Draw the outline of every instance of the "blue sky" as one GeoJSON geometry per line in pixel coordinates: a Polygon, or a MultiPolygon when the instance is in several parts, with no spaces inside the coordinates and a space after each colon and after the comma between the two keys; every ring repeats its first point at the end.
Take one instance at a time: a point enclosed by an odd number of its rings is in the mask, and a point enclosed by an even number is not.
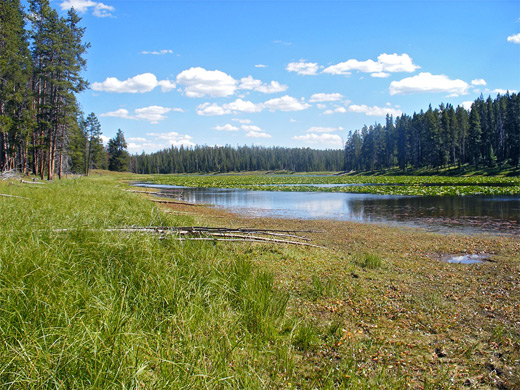
{"type": "Polygon", "coordinates": [[[92,43],[87,55],[88,64],[84,75],[92,87],[80,95],[79,100],[85,115],[93,111],[100,120],[104,136],[111,139],[120,128],[124,133],[131,153],[150,152],[176,145],[252,145],[327,148],[340,148],[350,131],[385,120],[385,115],[411,114],[443,102],[455,105],[467,104],[481,95],[495,97],[498,92],[520,90],[520,1],[225,1],[55,0],[50,3],[61,12],[73,6],[79,11],[86,29],[85,40],[92,43]]]}

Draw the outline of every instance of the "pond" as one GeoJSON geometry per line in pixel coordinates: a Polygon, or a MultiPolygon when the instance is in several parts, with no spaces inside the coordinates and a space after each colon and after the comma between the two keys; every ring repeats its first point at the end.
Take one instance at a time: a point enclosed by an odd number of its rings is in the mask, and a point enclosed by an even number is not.
{"type": "Polygon", "coordinates": [[[187,202],[209,204],[257,217],[276,217],[296,219],[328,219],[369,223],[381,223],[424,228],[428,230],[441,232],[486,233],[510,235],[520,235],[520,196],[456,196],[430,197],[321,192],[300,192],[256,191],[237,189],[199,188],[152,184],[136,184],[140,186],[163,189],[165,196],[170,196],[187,202]]]}

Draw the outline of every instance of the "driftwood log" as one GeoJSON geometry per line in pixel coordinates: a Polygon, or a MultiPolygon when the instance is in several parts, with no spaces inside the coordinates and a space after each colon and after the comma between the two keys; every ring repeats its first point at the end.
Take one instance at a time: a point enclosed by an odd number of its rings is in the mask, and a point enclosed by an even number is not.
{"type": "MultiPolygon", "coordinates": [[[[232,241],[257,242],[306,246],[320,248],[325,248],[325,247],[309,243],[312,240],[296,233],[317,233],[313,231],[280,230],[237,228],[203,227],[198,226],[182,227],[136,227],[133,226],[129,227],[100,229],[87,229],[94,231],[113,232],[136,233],[153,233],[160,234],[162,238],[173,235],[172,239],[182,241],[188,240],[213,241],[232,241]]],[[[59,233],[73,231],[79,229],[58,229],[53,231],[59,233]]]]}

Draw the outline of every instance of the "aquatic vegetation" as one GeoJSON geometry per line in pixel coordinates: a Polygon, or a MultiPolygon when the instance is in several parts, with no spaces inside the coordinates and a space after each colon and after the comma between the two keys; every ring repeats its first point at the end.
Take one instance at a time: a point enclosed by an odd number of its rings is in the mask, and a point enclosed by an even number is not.
{"type": "Polygon", "coordinates": [[[382,194],[387,195],[434,196],[495,195],[520,195],[520,178],[502,177],[459,177],[437,176],[351,176],[321,175],[317,176],[307,175],[162,175],[158,176],[148,176],[151,182],[158,184],[166,184],[191,187],[222,188],[238,188],[262,191],[337,192],[382,194]]]}

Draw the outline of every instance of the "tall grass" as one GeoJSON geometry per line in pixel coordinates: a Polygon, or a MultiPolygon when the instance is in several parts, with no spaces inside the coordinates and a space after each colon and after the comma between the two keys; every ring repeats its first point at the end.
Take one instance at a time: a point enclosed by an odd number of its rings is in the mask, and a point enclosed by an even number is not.
{"type": "Polygon", "coordinates": [[[92,388],[260,388],[270,381],[270,371],[262,367],[269,354],[265,345],[276,342],[288,297],[274,288],[272,275],[255,271],[249,260],[238,255],[231,257],[211,244],[199,243],[180,244],[172,240],[161,240],[156,236],[103,232],[101,228],[135,225],[185,225],[193,222],[188,218],[181,219],[160,212],[150,203],[133,194],[125,193],[105,179],[77,179],[35,188],[0,185],[1,192],[21,196],[28,199],[0,198],[0,384],[0,388],[92,388]],[[54,229],[74,229],[70,232],[56,233],[54,229]]]}

